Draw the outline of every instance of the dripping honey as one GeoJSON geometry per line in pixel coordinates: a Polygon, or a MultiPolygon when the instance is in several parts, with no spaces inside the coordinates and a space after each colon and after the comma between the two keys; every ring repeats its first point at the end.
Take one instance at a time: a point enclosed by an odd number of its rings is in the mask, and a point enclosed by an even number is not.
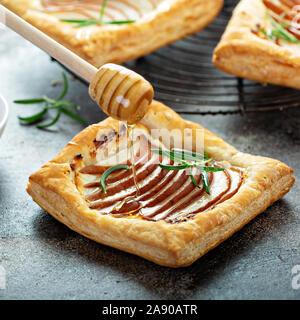
{"type": "Polygon", "coordinates": [[[130,208],[130,204],[135,204],[135,208],[134,206],[133,208],[121,213],[125,213],[129,215],[133,214],[137,214],[135,213],[140,210],[141,206],[141,204],[136,200],[135,199],[141,194],[137,181],[137,175],[135,163],[134,148],[134,137],[133,139],[135,125],[132,125],[126,124],[126,126],[128,134],[128,147],[130,154],[131,161],[131,165],[136,192],[135,196],[129,196],[122,200],[119,204],[114,207],[113,211],[120,212],[122,208],[125,209],[128,204],[130,208]]]}

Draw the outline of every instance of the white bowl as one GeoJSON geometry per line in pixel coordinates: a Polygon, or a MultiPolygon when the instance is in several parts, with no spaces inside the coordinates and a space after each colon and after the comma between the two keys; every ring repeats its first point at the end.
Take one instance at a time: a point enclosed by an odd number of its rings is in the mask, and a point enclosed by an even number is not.
{"type": "Polygon", "coordinates": [[[8,116],[8,105],[5,99],[0,94],[0,138],[2,134],[6,124],[8,116]]]}

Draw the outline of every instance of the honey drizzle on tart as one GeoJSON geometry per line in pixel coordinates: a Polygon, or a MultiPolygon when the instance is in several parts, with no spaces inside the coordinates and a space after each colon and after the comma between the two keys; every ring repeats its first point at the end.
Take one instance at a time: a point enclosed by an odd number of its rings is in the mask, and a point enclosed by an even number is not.
{"type": "MultiPolygon", "coordinates": [[[[177,165],[167,157],[151,153],[152,142],[147,135],[142,134],[139,138],[139,146],[135,153],[135,163],[140,195],[136,194],[132,169],[116,171],[106,179],[106,193],[103,192],[100,186],[100,177],[110,166],[97,164],[85,165],[81,157],[79,164],[74,168],[74,162],[70,167],[75,171],[77,188],[81,190],[90,208],[117,218],[138,218],[153,221],[163,220],[170,223],[181,222],[215,206],[233,197],[238,191],[246,177],[242,169],[233,167],[227,168],[223,171],[215,172],[208,172],[210,187],[210,195],[206,193],[201,182],[200,170],[193,168],[193,173],[200,188],[196,187],[191,180],[187,169],[183,170],[164,170],[159,166],[159,162],[168,165],[177,165]],[[88,183],[84,177],[93,180],[88,183]],[[127,202],[123,200],[131,197],[127,202]]],[[[106,141],[99,152],[103,152],[112,143],[116,143],[120,136],[118,133],[114,138],[106,141]]],[[[221,167],[221,163],[213,162],[209,166],[221,167]]],[[[131,165],[131,160],[127,159],[123,164],[131,165]]]]}
{"type": "MultiPolygon", "coordinates": [[[[284,23],[285,24],[289,26],[289,28],[285,28],[285,30],[291,34],[299,40],[300,40],[300,30],[299,28],[295,28],[295,24],[292,23],[295,18],[300,12],[300,1],[298,0],[262,0],[267,9],[268,13],[275,21],[284,23]],[[282,19],[279,17],[284,14],[284,18],[282,19]]],[[[277,44],[279,44],[278,42],[277,40],[277,44]]]]}
{"type": "MultiPolygon", "coordinates": [[[[120,20],[136,20],[141,18],[153,10],[157,9],[159,5],[164,0],[108,0],[104,13],[104,21],[109,20],[109,21],[120,20]]],[[[82,17],[90,19],[98,19],[101,8],[103,1],[99,0],[42,0],[42,5],[45,12],[55,14],[61,14],[66,13],[76,15],[72,17],[75,18],[79,15],[82,17]]]]}

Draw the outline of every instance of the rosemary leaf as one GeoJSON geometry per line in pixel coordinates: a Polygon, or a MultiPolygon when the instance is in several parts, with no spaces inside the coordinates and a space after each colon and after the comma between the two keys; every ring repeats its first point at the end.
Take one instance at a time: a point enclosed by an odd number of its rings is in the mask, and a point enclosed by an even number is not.
{"type": "Polygon", "coordinates": [[[190,167],[188,166],[190,165],[178,165],[174,166],[170,165],[166,165],[159,163],[159,165],[162,169],[167,170],[182,170],[190,167]]]}
{"type": "Polygon", "coordinates": [[[45,99],[43,98],[39,98],[35,99],[31,99],[19,100],[14,100],[13,102],[17,104],[35,104],[45,102],[45,99]]]}
{"type": "Polygon", "coordinates": [[[99,21],[95,20],[82,20],[82,21],[73,27],[78,28],[85,27],[89,26],[94,25],[113,25],[130,24],[136,22],[135,20],[127,20],[115,21],[111,21],[100,23],[99,21]]]}
{"type": "Polygon", "coordinates": [[[69,86],[68,84],[68,80],[66,75],[65,72],[62,72],[63,80],[64,84],[64,88],[62,93],[58,99],[56,100],[58,101],[62,100],[66,95],[68,91],[69,86]]]}
{"type": "Polygon", "coordinates": [[[210,194],[210,190],[209,189],[210,187],[208,175],[206,171],[201,171],[201,177],[203,185],[204,188],[207,194],[210,194]]]}
{"type": "Polygon", "coordinates": [[[18,118],[19,120],[28,124],[32,124],[42,120],[43,116],[47,113],[48,108],[46,107],[44,107],[42,111],[34,115],[27,117],[22,117],[18,116],[18,118]]]}
{"type": "Polygon", "coordinates": [[[107,4],[107,0],[103,0],[100,12],[99,21],[102,25],[103,21],[105,10],[107,4]]]}
{"type": "Polygon", "coordinates": [[[78,122],[84,124],[88,124],[88,122],[84,119],[75,113],[74,113],[71,111],[62,107],[61,106],[61,110],[64,114],[78,122]]]}
{"type": "Polygon", "coordinates": [[[69,101],[64,101],[58,102],[54,101],[54,104],[49,105],[48,108],[49,109],[57,109],[63,107],[67,107],[77,110],[81,109],[80,108],[80,107],[74,104],[67,102],[69,101]]]}
{"type": "Polygon", "coordinates": [[[100,24],[99,23],[98,21],[88,20],[86,21],[85,21],[74,26],[76,28],[86,27],[88,26],[100,24]]]}
{"type": "Polygon", "coordinates": [[[106,188],[105,183],[108,176],[115,171],[124,169],[125,170],[130,170],[130,167],[127,165],[117,165],[115,166],[110,168],[105,171],[102,175],[100,180],[100,184],[104,193],[106,193],[106,188]]]}
{"type": "Polygon", "coordinates": [[[205,160],[211,160],[207,154],[205,150],[203,150],[203,152],[205,160]]]}
{"type": "Polygon", "coordinates": [[[114,21],[104,22],[103,24],[117,25],[122,24],[129,24],[134,23],[137,21],[135,20],[122,20],[118,21],[114,21]]]}
{"type": "Polygon", "coordinates": [[[56,102],[56,100],[51,99],[46,96],[43,97],[43,98],[45,101],[47,103],[51,105],[51,104],[55,104],[56,102]]]}
{"type": "Polygon", "coordinates": [[[57,123],[61,115],[61,110],[59,109],[55,118],[50,122],[45,124],[37,125],[36,127],[40,129],[48,128],[52,126],[56,123],[57,123]]]}
{"type": "Polygon", "coordinates": [[[51,109],[60,109],[61,108],[63,104],[61,103],[53,103],[55,104],[48,105],[48,107],[46,108],[51,109]]]}
{"type": "Polygon", "coordinates": [[[204,160],[204,155],[198,154],[198,153],[185,150],[173,148],[171,152],[174,154],[181,155],[179,156],[183,159],[186,159],[186,157],[190,157],[199,159],[200,160],[204,160]]]}
{"type": "Polygon", "coordinates": [[[80,106],[73,104],[67,101],[64,101],[60,104],[63,106],[71,108],[76,110],[80,110],[80,106]]]}
{"type": "Polygon", "coordinates": [[[97,20],[80,19],[61,19],[59,20],[63,22],[74,23],[81,23],[89,21],[93,21],[93,22],[97,20]]]}
{"type": "Polygon", "coordinates": [[[200,186],[195,179],[195,178],[192,172],[192,168],[190,166],[189,171],[189,175],[193,183],[196,187],[201,188],[200,186]]]}
{"type": "Polygon", "coordinates": [[[284,40],[289,42],[296,43],[300,43],[300,41],[295,38],[296,39],[291,38],[291,34],[290,36],[287,32],[283,32],[279,30],[273,30],[272,32],[272,36],[276,38],[284,40]]]}
{"type": "Polygon", "coordinates": [[[203,170],[207,172],[218,172],[226,170],[224,168],[214,167],[203,166],[203,167],[196,165],[194,166],[201,171],[203,170]]]}

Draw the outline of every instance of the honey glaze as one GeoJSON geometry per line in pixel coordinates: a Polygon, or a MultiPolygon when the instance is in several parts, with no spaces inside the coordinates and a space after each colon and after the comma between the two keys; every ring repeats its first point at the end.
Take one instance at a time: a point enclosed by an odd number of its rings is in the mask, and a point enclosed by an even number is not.
{"type": "MultiPolygon", "coordinates": [[[[214,172],[208,172],[210,188],[210,194],[206,194],[201,181],[200,170],[193,168],[193,173],[199,188],[194,185],[189,176],[188,170],[165,170],[160,167],[159,163],[166,165],[177,165],[167,157],[158,155],[151,152],[153,142],[147,134],[142,134],[139,138],[139,149],[134,151],[134,155],[129,156],[127,163],[131,165],[130,171],[121,170],[108,177],[105,195],[101,189],[99,182],[102,173],[107,167],[95,166],[91,171],[91,166],[85,165],[78,169],[78,173],[81,180],[90,182],[84,184],[84,194],[90,208],[104,214],[111,215],[116,218],[136,218],[154,221],[163,220],[170,223],[181,222],[205,211],[211,209],[234,196],[242,186],[245,176],[243,169],[226,166],[224,171],[214,172]],[[135,163],[135,169],[133,169],[132,163],[135,163]]],[[[223,167],[221,163],[211,162],[209,166],[223,167]]],[[[128,149],[133,150],[131,142],[128,142],[128,149]]]]}
{"type": "Polygon", "coordinates": [[[125,214],[131,215],[131,214],[135,213],[142,208],[142,204],[136,199],[140,196],[140,190],[138,185],[136,169],[134,150],[134,129],[135,125],[130,125],[126,124],[128,135],[128,148],[130,151],[131,165],[134,183],[135,187],[135,192],[136,190],[135,196],[129,196],[124,199],[117,205],[113,208],[112,213],[112,214],[116,213],[125,214]]]}
{"type": "Polygon", "coordinates": [[[133,143],[134,125],[128,125],[127,123],[128,132],[129,150],[130,148],[131,159],[132,169],[134,182],[136,190],[136,196],[137,198],[140,194],[140,190],[138,185],[137,178],[136,169],[134,152],[133,143]]]}

